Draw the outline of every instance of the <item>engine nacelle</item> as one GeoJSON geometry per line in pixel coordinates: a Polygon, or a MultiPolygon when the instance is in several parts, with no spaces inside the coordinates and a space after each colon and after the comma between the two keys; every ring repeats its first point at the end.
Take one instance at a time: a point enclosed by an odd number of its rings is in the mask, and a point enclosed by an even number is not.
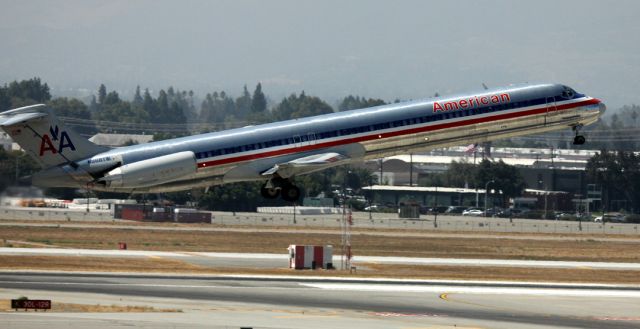
{"type": "Polygon", "coordinates": [[[197,169],[195,154],[190,151],[186,151],[173,154],[162,156],[127,164],[110,171],[99,180],[105,182],[109,187],[118,188],[131,188],[146,187],[165,183],[195,174],[197,169]]]}

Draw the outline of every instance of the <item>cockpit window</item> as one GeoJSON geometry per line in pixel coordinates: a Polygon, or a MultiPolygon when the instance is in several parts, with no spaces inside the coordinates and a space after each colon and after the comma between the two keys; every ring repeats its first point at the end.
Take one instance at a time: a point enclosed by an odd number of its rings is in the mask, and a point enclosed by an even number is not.
{"type": "Polygon", "coordinates": [[[563,90],[561,94],[561,97],[565,99],[573,99],[576,94],[576,92],[571,88],[567,86],[563,86],[563,90]]]}

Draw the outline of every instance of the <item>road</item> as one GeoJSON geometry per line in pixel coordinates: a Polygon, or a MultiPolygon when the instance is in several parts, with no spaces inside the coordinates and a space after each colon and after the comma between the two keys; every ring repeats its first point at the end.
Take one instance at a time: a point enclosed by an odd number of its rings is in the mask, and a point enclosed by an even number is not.
{"type": "Polygon", "coordinates": [[[589,328],[640,328],[640,286],[504,283],[499,282],[479,283],[456,281],[378,280],[327,278],[298,278],[288,277],[135,275],[14,272],[0,272],[0,299],[27,296],[31,298],[48,298],[54,301],[110,305],[144,305],[160,309],[176,309],[180,312],[144,313],[39,313],[9,312],[0,314],[0,328],[40,328],[45,324],[50,329],[73,327],[112,328],[128,327],[147,328],[237,328],[241,327],[264,328],[450,328],[546,328],[550,327],[589,328]]]}

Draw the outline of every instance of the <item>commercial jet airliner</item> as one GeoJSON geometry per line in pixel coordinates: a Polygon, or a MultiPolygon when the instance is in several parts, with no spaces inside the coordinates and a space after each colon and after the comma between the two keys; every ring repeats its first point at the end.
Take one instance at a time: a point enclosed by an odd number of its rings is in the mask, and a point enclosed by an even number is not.
{"type": "Polygon", "coordinates": [[[574,144],[583,144],[586,138],[578,133],[581,127],[596,122],[606,108],[600,100],[577,92],[571,88],[560,84],[536,84],[512,86],[487,90],[477,93],[440,97],[258,125],[124,147],[110,148],[96,145],[65,128],[50,108],[43,104],[24,107],[0,113],[0,127],[44,168],[32,176],[32,184],[43,187],[73,187],[115,192],[142,193],[165,192],[207,187],[224,183],[261,180],[265,182],[260,192],[266,199],[280,196],[286,201],[296,201],[301,192],[294,184],[294,177],[320,170],[353,162],[437,148],[481,142],[570,128],[575,131],[574,144]]]}

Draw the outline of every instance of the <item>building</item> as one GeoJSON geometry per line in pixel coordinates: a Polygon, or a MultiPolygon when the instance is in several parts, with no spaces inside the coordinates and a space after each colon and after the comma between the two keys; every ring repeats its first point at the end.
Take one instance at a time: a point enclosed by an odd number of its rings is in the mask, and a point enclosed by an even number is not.
{"type": "Polygon", "coordinates": [[[142,144],[147,143],[153,141],[153,135],[122,134],[115,134],[99,133],[89,138],[89,141],[99,145],[111,147],[116,147],[129,145],[136,144],[142,144]]]}
{"type": "MultiPolygon", "coordinates": [[[[569,150],[529,148],[503,148],[493,147],[482,152],[468,152],[468,147],[454,147],[421,153],[402,155],[367,162],[363,165],[378,177],[382,185],[394,186],[384,191],[378,189],[376,193],[386,202],[397,203],[407,198],[407,191],[397,188],[402,187],[416,186],[418,181],[422,177],[447,171],[452,162],[479,163],[482,159],[485,152],[491,154],[491,161],[502,161],[507,164],[518,167],[521,174],[530,193],[526,196],[531,204],[540,206],[545,195],[547,195],[547,206],[551,209],[574,209],[576,203],[591,205],[590,209],[596,209],[600,203],[600,195],[593,191],[589,191],[585,169],[589,159],[599,151],[591,150],[569,150]]],[[[438,205],[475,205],[475,196],[469,197],[467,192],[457,193],[439,188],[443,199],[438,201],[438,205]]],[[[426,205],[434,204],[431,198],[426,196],[427,190],[414,190],[418,195],[411,194],[417,202],[426,205]]],[[[479,196],[479,205],[483,205],[483,196],[479,196]]],[[[522,203],[527,199],[514,200],[522,203]]],[[[598,189],[591,186],[591,190],[598,189]]]]}
{"type": "MultiPolygon", "coordinates": [[[[447,206],[452,206],[483,207],[485,198],[485,189],[477,189],[442,187],[420,187],[377,185],[363,187],[363,190],[370,195],[372,202],[385,205],[418,204],[426,207],[447,206]]],[[[488,204],[492,205],[501,199],[500,191],[489,190],[487,196],[488,204]]]]}

